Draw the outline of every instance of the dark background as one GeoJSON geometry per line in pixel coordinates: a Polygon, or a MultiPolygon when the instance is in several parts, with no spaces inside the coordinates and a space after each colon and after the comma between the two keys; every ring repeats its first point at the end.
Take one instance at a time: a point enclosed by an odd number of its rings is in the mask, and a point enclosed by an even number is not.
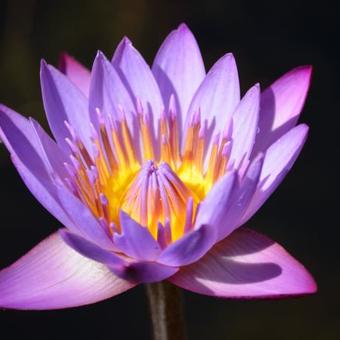
{"type": "MultiPolygon", "coordinates": [[[[66,1],[16,1],[0,1],[0,101],[26,115],[34,116],[45,126],[39,87],[39,62],[42,57],[52,64],[57,63],[59,53],[64,49],[90,67],[97,49],[102,49],[109,57],[123,35],[128,35],[150,64],[158,47],[169,31],[183,21],[187,23],[198,39],[207,67],[226,52],[232,51],[238,63],[242,92],[259,80],[263,88],[285,72],[298,65],[311,64],[315,67],[312,86],[301,120],[311,126],[309,139],[300,157],[282,185],[248,225],[265,233],[283,245],[311,271],[319,285],[319,292],[313,296],[285,300],[243,301],[231,301],[185,293],[185,304],[190,339],[230,340],[235,339],[340,339],[340,269],[338,259],[339,239],[339,224],[335,217],[337,198],[335,198],[338,149],[339,83],[339,57],[338,50],[340,13],[335,1],[215,1],[110,1],[98,0],[66,1]]],[[[149,317],[143,286],[112,299],[86,307],[57,311],[38,312],[0,311],[0,330],[2,339],[150,339],[149,317]]],[[[4,267],[24,253],[40,240],[61,226],[34,199],[25,187],[11,164],[5,148],[0,148],[1,217],[0,252],[0,266],[4,267]]]]}

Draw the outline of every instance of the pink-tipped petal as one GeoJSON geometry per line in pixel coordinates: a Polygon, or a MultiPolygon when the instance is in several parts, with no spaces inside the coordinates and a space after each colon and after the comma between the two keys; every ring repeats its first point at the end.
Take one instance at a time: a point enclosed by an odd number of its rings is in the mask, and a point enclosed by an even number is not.
{"type": "Polygon", "coordinates": [[[268,88],[264,91],[261,97],[259,124],[259,129],[253,152],[254,157],[259,152],[264,152],[270,145],[296,125],[298,119],[304,104],[307,93],[309,88],[312,69],[312,66],[302,66],[294,69],[287,73],[277,80],[268,88]]]}
{"type": "Polygon", "coordinates": [[[65,120],[72,126],[90,153],[92,149],[90,122],[88,110],[88,101],[84,94],[80,91],[78,87],[62,73],[42,60],[41,65],[41,75],[40,73],[42,94],[44,106],[52,133],[59,144],[65,152],[70,153],[69,145],[65,142],[65,138],[70,137],[70,133],[65,124],[65,120]]]}
{"type": "Polygon", "coordinates": [[[89,94],[90,78],[91,75],[89,70],[75,59],[71,56],[66,53],[62,53],[59,60],[59,67],[60,71],[66,75],[85,95],[87,98],[89,94]]]}
{"type": "Polygon", "coordinates": [[[257,232],[244,228],[240,228],[223,241],[215,245],[208,254],[196,263],[182,268],[179,272],[169,279],[173,284],[185,289],[202,294],[227,298],[271,298],[314,293],[317,289],[315,282],[306,269],[290,255],[278,244],[257,232]]]}
{"type": "Polygon", "coordinates": [[[80,255],[63,242],[57,233],[47,238],[12,265],[0,271],[0,307],[7,308],[39,310],[48,309],[58,309],[79,306],[94,303],[111,297],[132,288],[135,284],[121,279],[114,275],[110,270],[100,263],[90,260],[80,255]]]}
{"type": "Polygon", "coordinates": [[[238,169],[242,163],[242,162],[247,161],[250,155],[254,144],[257,131],[260,96],[260,88],[258,84],[256,84],[245,94],[235,111],[232,118],[233,122],[232,127],[232,147],[229,162],[233,164],[233,168],[238,169]]]}
{"type": "Polygon", "coordinates": [[[263,204],[281,182],[293,165],[299,154],[305,142],[308,131],[308,126],[301,124],[292,129],[267,149],[258,186],[247,211],[243,218],[243,223],[253,215],[263,204]]]}
{"type": "Polygon", "coordinates": [[[139,99],[144,109],[145,110],[152,114],[152,120],[153,118],[155,132],[158,132],[158,122],[163,111],[164,107],[159,89],[156,81],[149,67],[139,52],[135,49],[130,41],[125,37],[118,46],[112,59],[112,63],[120,76],[122,81],[128,90],[134,103],[139,99]]]}
{"type": "Polygon", "coordinates": [[[171,94],[175,96],[177,112],[182,116],[182,123],[184,123],[185,119],[192,97],[203,80],[205,76],[205,70],[201,54],[195,38],[190,30],[185,24],[181,24],[178,28],[170,33],[161,46],[155,58],[152,68],[153,73],[156,79],[162,94],[164,104],[168,105],[171,94]]]}
{"type": "Polygon", "coordinates": [[[202,120],[207,120],[208,124],[208,128],[215,127],[215,132],[223,132],[229,125],[234,111],[240,100],[240,93],[238,73],[236,64],[233,56],[230,52],[218,60],[209,71],[204,80],[196,92],[194,97],[190,105],[187,117],[186,118],[186,126],[191,120],[193,115],[199,111],[201,112],[202,120]]]}

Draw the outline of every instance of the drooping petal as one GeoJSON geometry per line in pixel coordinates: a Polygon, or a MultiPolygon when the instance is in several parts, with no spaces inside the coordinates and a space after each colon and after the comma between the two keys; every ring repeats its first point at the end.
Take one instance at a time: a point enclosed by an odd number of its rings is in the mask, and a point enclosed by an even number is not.
{"type": "Polygon", "coordinates": [[[152,118],[154,123],[154,127],[156,134],[158,131],[158,123],[164,108],[159,88],[153,75],[149,67],[141,55],[133,46],[128,38],[124,38],[118,46],[113,57],[112,63],[120,76],[122,81],[129,93],[134,103],[136,103],[138,98],[140,100],[144,110],[145,110],[152,114],[152,118]]]}
{"type": "Polygon", "coordinates": [[[52,66],[47,64],[42,60],[41,67],[41,84],[44,106],[52,133],[60,146],[68,153],[70,152],[69,145],[65,142],[65,138],[71,138],[70,133],[65,124],[65,120],[72,126],[90,153],[92,152],[92,147],[90,123],[88,108],[88,100],[76,85],[63,74],[52,66]]]}
{"type": "Polygon", "coordinates": [[[170,266],[184,266],[195,262],[199,259],[206,254],[206,253],[214,244],[216,240],[216,230],[214,226],[206,225],[201,225],[199,228],[188,233],[184,236],[167,247],[162,253],[158,259],[157,262],[170,266]]]}
{"type": "Polygon", "coordinates": [[[38,138],[35,130],[31,122],[27,119],[15,112],[2,105],[0,107],[0,136],[2,140],[11,154],[11,158],[21,177],[26,185],[39,202],[64,225],[73,225],[63,209],[58,199],[53,181],[47,170],[48,166],[44,157],[44,151],[38,138]]]}
{"type": "Polygon", "coordinates": [[[230,234],[230,233],[243,224],[243,220],[242,218],[246,212],[253,198],[255,192],[258,185],[261,172],[263,165],[263,154],[259,154],[252,162],[249,166],[246,172],[242,178],[239,178],[234,187],[230,197],[230,203],[228,208],[223,216],[221,223],[216,225],[216,228],[218,228],[218,241],[222,240],[230,234]]]}
{"type": "Polygon", "coordinates": [[[303,146],[307,136],[308,128],[305,124],[300,124],[292,129],[272,145],[269,148],[266,153],[258,186],[247,211],[243,219],[243,223],[253,215],[262,205],[277,187],[291,168],[298,156],[303,146]]]}
{"type": "Polygon", "coordinates": [[[214,246],[208,254],[196,263],[182,268],[179,272],[168,280],[182,288],[202,294],[228,298],[253,298],[280,297],[314,293],[317,288],[313,279],[306,269],[290,255],[278,244],[257,232],[244,228],[240,228],[223,241],[214,246]]]}
{"type": "Polygon", "coordinates": [[[92,241],[98,245],[106,249],[112,249],[113,243],[108,234],[98,220],[92,213],[89,208],[86,206],[66,188],[59,186],[57,188],[58,197],[64,209],[68,215],[71,221],[73,222],[71,226],[65,225],[71,231],[77,234],[81,235],[87,239],[92,241]]]}
{"type": "Polygon", "coordinates": [[[243,162],[248,159],[251,153],[255,140],[257,129],[259,107],[260,95],[260,89],[258,83],[245,94],[235,111],[232,118],[232,147],[229,162],[233,164],[233,168],[238,169],[243,162]]]}
{"type": "Polygon", "coordinates": [[[263,152],[279,138],[296,125],[298,119],[303,106],[309,88],[312,69],[312,66],[302,66],[294,69],[287,73],[277,80],[268,88],[264,91],[261,97],[259,124],[259,130],[256,139],[256,143],[253,152],[254,157],[259,152],[263,152]]]}
{"type": "Polygon", "coordinates": [[[72,80],[75,85],[83,92],[87,98],[89,94],[90,78],[91,75],[89,70],[75,59],[71,56],[66,53],[62,53],[59,60],[59,68],[61,72],[65,74],[68,78],[72,80]]]}
{"type": "Polygon", "coordinates": [[[177,112],[182,116],[182,123],[184,123],[186,114],[193,96],[205,76],[205,68],[199,48],[195,38],[190,30],[185,24],[181,24],[178,28],[170,33],[161,46],[155,58],[152,69],[162,94],[164,103],[167,107],[171,95],[175,96],[177,112]]]}
{"type": "Polygon", "coordinates": [[[89,103],[91,119],[92,122],[96,127],[98,122],[96,109],[99,109],[105,117],[111,115],[114,121],[122,119],[122,113],[119,108],[122,107],[124,111],[126,119],[132,135],[136,135],[136,117],[134,116],[135,110],[135,106],[126,88],[117,72],[112,65],[106,58],[102,52],[98,52],[93,65],[90,88],[89,103]]]}
{"type": "Polygon", "coordinates": [[[57,233],[47,238],[12,265],[0,271],[0,304],[1,308],[31,309],[35,310],[69,308],[94,303],[119,294],[133,287],[133,283],[120,279],[102,264],[88,259],[80,255],[64,243],[57,233]]]}
{"type": "Polygon", "coordinates": [[[143,260],[150,261],[155,260],[161,251],[160,247],[156,241],[152,236],[147,228],[142,226],[131,218],[126,213],[122,212],[120,214],[120,222],[122,229],[122,234],[114,234],[114,241],[116,246],[121,249],[122,252],[129,256],[139,260],[143,260]]]}
{"type": "Polygon", "coordinates": [[[232,115],[236,107],[240,100],[240,93],[238,73],[236,64],[233,56],[230,52],[218,60],[209,71],[204,80],[196,92],[194,97],[190,105],[186,119],[186,125],[191,121],[193,115],[199,111],[201,112],[202,120],[207,120],[209,130],[214,127],[216,132],[222,132],[227,129],[231,121],[232,115]]]}

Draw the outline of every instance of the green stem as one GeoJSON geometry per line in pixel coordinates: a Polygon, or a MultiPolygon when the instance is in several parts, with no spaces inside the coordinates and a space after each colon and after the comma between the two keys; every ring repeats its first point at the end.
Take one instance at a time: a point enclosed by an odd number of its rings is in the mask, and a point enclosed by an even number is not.
{"type": "Polygon", "coordinates": [[[147,284],[146,288],[151,314],[154,340],[184,340],[186,339],[183,308],[182,301],[182,293],[180,289],[173,285],[165,281],[159,283],[147,284]]]}

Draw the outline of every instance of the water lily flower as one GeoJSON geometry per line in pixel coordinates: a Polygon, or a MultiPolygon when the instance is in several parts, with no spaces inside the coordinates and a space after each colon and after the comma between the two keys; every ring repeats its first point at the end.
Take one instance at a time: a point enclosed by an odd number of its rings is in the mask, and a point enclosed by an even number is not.
{"type": "Polygon", "coordinates": [[[24,117],[5,106],[0,106],[0,136],[10,153],[12,161],[27,187],[37,199],[64,227],[44,240],[16,262],[0,272],[0,306],[4,308],[31,309],[55,309],[89,304],[117,295],[139,284],[167,280],[180,287],[198,293],[220,297],[245,298],[287,296],[314,293],[317,287],[308,271],[278,244],[259,233],[243,227],[277,187],[294,163],[305,141],[308,129],[305,124],[296,125],[308,90],[311,72],[311,66],[299,67],[285,74],[264,91],[256,84],[240,99],[238,72],[233,55],[229,53],[220,58],[207,73],[195,38],[186,25],[182,24],[167,37],[159,49],[151,69],[127,37],[122,40],[110,61],[99,51],[90,72],[69,55],[63,55],[59,70],[41,61],[41,84],[44,107],[54,139],[49,136],[34,119],[24,117]]]}

